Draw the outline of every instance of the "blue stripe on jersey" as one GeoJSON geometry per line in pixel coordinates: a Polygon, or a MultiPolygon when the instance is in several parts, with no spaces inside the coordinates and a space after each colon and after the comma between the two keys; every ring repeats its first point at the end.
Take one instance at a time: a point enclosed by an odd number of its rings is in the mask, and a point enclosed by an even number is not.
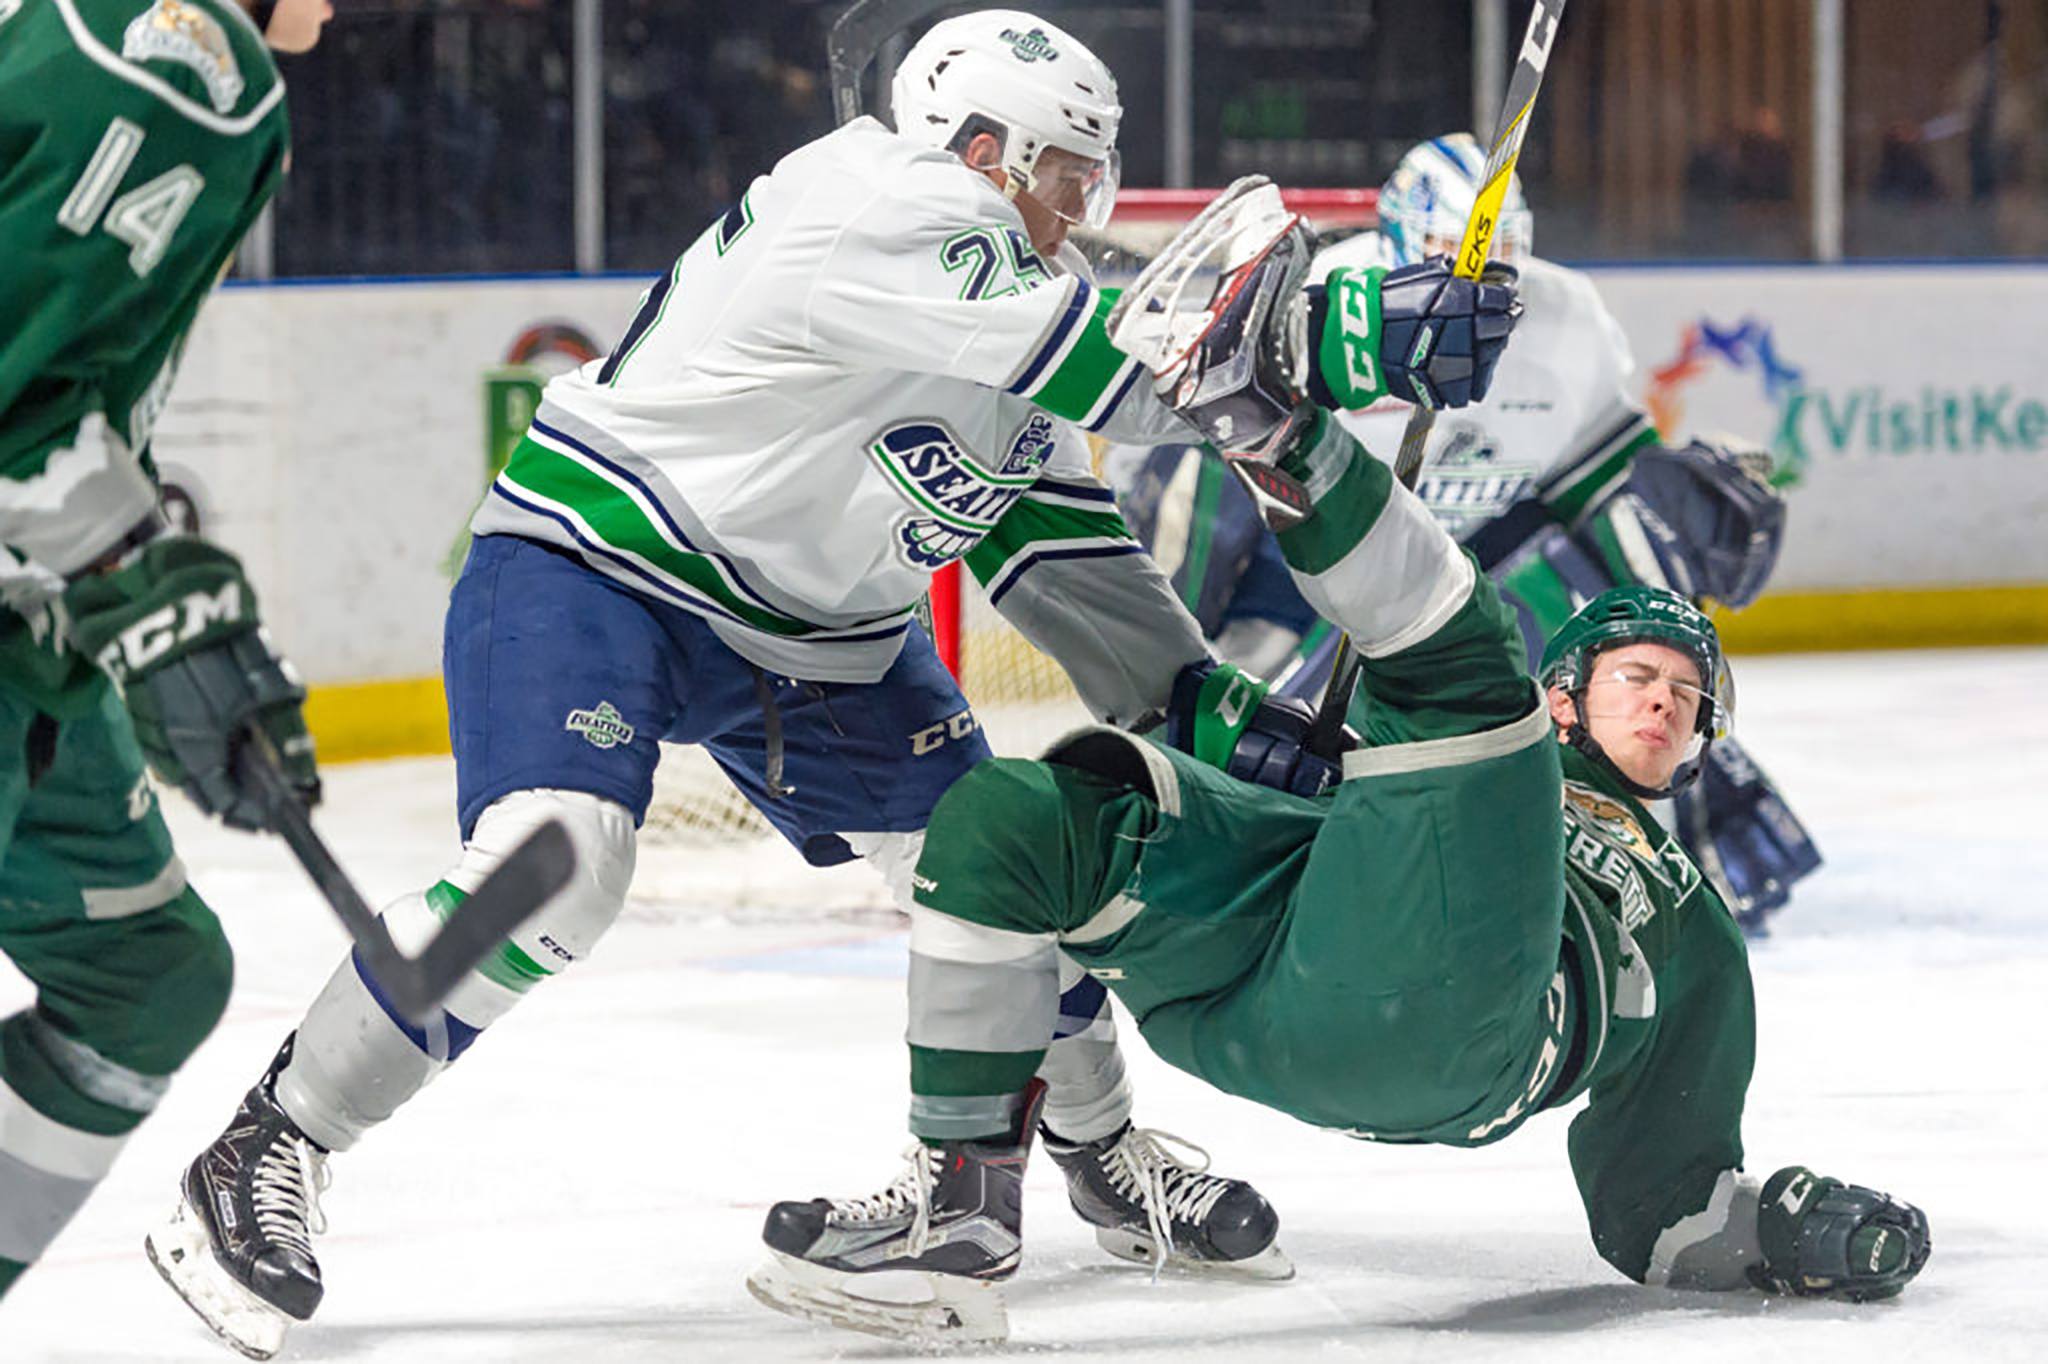
{"type": "Polygon", "coordinates": [[[553,439],[570,447],[641,493],[656,515],[684,549],[714,562],[734,588],[758,605],[778,615],[791,614],[748,584],[732,562],[722,555],[702,549],[694,544],[648,484],[632,472],[571,435],[535,418],[530,427],[553,439]]]}
{"type": "Polygon", "coordinates": [[[1091,483],[1072,483],[1048,476],[1041,478],[1032,485],[1031,492],[1040,492],[1078,499],[1102,502],[1114,506],[1115,502],[1114,494],[1110,490],[1091,483]]]}
{"type": "Polygon", "coordinates": [[[1042,562],[1071,559],[1104,558],[1144,553],[1142,546],[1134,543],[1115,545],[1091,546],[1067,549],[1034,551],[1016,564],[1000,585],[989,591],[988,598],[989,604],[994,607],[1032,566],[1042,562]]]}
{"type": "Polygon", "coordinates": [[[1099,432],[1109,421],[1136,383],[1139,376],[1147,371],[1142,364],[1133,360],[1129,366],[1129,372],[1106,406],[1095,420],[1087,424],[1086,429],[1092,432],[1099,432]]]}
{"type": "Polygon", "coordinates": [[[1006,390],[1013,394],[1021,394],[1031,387],[1050,360],[1058,353],[1077,321],[1089,315],[1092,309],[1090,301],[1094,290],[1085,282],[1077,279],[1075,290],[1064,311],[1045,342],[1019,376],[1006,390]]]}

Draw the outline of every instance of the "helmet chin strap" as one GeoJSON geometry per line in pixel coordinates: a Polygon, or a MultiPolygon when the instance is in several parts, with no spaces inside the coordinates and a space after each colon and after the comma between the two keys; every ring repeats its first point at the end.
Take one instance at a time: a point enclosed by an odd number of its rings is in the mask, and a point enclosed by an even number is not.
{"type": "Polygon", "coordinates": [[[1629,793],[1643,800],[1668,800],[1691,785],[1700,773],[1711,737],[1703,742],[1699,753],[1676,768],[1669,783],[1661,788],[1650,787],[1635,780],[1622,771],[1590,733],[1583,706],[1585,691],[1581,690],[1572,694],[1574,721],[1564,732],[1565,741],[1591,760],[1605,767],[1629,793]]]}

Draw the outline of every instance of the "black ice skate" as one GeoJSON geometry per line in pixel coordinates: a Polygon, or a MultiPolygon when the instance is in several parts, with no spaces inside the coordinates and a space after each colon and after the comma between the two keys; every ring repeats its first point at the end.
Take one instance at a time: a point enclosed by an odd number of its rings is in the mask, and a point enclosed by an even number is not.
{"type": "Polygon", "coordinates": [[[1021,1193],[1029,1146],[1045,1088],[1034,1081],[1017,1135],[1004,1142],[915,1144],[906,1152],[907,1168],[883,1192],[862,1198],[777,1203],[768,1214],[763,1235],[772,1257],[748,1277],[748,1288],[762,1303],[790,1315],[871,1334],[930,1343],[988,1343],[1006,1339],[1008,1318],[996,1285],[1015,1274],[1021,1251],[1021,1193]]]}
{"type": "Polygon", "coordinates": [[[223,1340],[252,1359],[270,1359],[281,1348],[290,1320],[308,1320],[320,1302],[323,1288],[310,1237],[326,1229],[317,1198],[328,1182],[326,1151],[303,1135],[273,1097],[276,1078],[290,1057],[289,1037],[263,1079],[250,1091],[224,1133],[191,1164],[182,1179],[180,1203],[169,1222],[146,1237],[146,1252],[164,1279],[223,1340]]]}
{"type": "Polygon", "coordinates": [[[1065,1174],[1072,1207],[1095,1228],[1099,1245],[1120,1258],[1152,1265],[1156,1273],[1165,1266],[1269,1281],[1291,1278],[1294,1266],[1274,1243],[1278,1218],[1266,1200],[1247,1182],[1208,1175],[1208,1153],[1171,1134],[1133,1127],[1127,1122],[1118,1132],[1092,1142],[1068,1143],[1047,1128],[1040,1129],[1046,1151],[1065,1174]],[[1195,1155],[1200,1164],[1181,1160],[1167,1149],[1168,1143],[1195,1155]]]}

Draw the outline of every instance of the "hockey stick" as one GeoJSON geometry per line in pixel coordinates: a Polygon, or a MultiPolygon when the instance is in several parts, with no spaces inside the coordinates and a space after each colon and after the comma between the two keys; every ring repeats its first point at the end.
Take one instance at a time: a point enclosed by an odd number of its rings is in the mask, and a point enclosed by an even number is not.
{"type": "MultiPolygon", "coordinates": [[[[1498,217],[1515,168],[1566,0],[1536,0],[1485,165],[1480,189],[1467,222],[1453,270],[1459,277],[1479,281],[1487,262],[1498,217]]],[[[1331,678],[1304,745],[1312,752],[1326,753],[1340,732],[1356,686],[1360,659],[1347,632],[1340,640],[1331,678]]],[[[1404,487],[1413,490],[1418,480],[1426,444],[1436,418],[1435,409],[1419,405],[1411,411],[1394,464],[1394,473],[1404,487]]]]}
{"type": "Polygon", "coordinates": [[[863,112],[861,82],[884,42],[948,4],[951,0],[853,0],[834,22],[826,40],[828,68],[835,122],[842,126],[861,116],[863,112]]]}
{"type": "Polygon", "coordinates": [[[252,724],[245,733],[253,758],[249,765],[276,817],[276,827],[351,936],[376,986],[403,1017],[415,1023],[428,1019],[455,985],[570,879],[577,864],[573,845],[560,821],[549,820],[515,848],[477,890],[450,912],[438,932],[416,957],[401,953],[380,917],[369,907],[313,827],[301,796],[283,774],[278,755],[268,735],[252,724]]]}

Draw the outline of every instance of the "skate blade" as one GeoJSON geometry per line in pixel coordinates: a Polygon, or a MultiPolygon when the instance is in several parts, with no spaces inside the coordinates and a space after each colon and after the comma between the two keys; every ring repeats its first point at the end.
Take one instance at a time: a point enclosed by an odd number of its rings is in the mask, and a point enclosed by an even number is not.
{"type": "MultiPolygon", "coordinates": [[[[1292,1262],[1276,1244],[1270,1244],[1255,1255],[1238,1260],[1206,1260],[1183,1254],[1177,1249],[1167,1257],[1164,1269],[1209,1278],[1273,1282],[1289,1280],[1296,1274],[1292,1262]]],[[[1097,1228],[1096,1239],[1101,1248],[1118,1258],[1152,1268],[1156,1259],[1155,1243],[1150,1237],[1116,1228],[1097,1228]]]]}
{"type": "Polygon", "coordinates": [[[907,1269],[858,1275],[834,1271],[771,1249],[771,1258],[752,1272],[745,1281],[752,1295],[766,1306],[795,1317],[866,1334],[927,1345],[975,1345],[999,1343],[1008,1337],[1007,1311],[996,1283],[907,1269]]]}
{"type": "Polygon", "coordinates": [[[216,1260],[200,1219],[181,1196],[178,1208],[168,1223],[149,1233],[144,1242],[148,1258],[168,1285],[222,1341],[250,1359],[269,1360],[280,1351],[291,1320],[231,1278],[216,1260]]]}

